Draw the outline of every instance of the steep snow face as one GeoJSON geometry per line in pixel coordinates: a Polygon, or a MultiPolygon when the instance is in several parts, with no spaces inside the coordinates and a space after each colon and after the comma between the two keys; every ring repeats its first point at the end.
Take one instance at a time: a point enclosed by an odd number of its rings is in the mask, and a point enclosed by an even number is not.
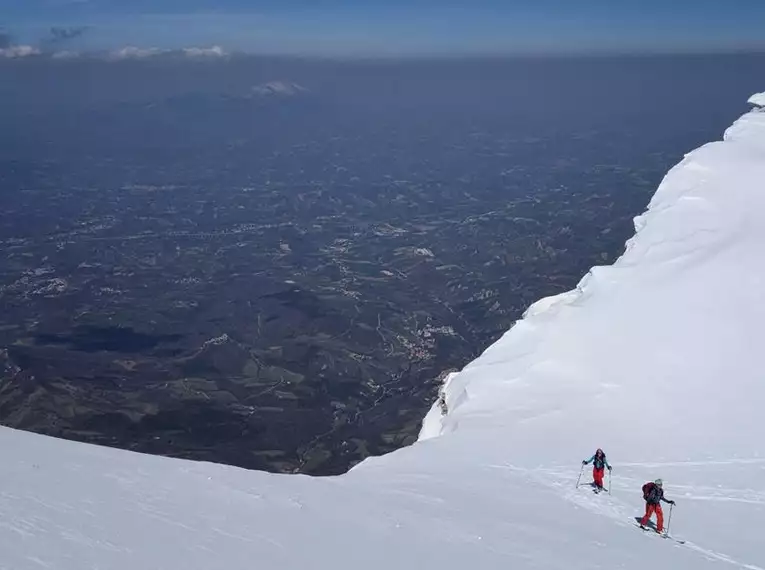
{"type": "Polygon", "coordinates": [[[664,178],[646,213],[635,219],[637,233],[614,266],[593,268],[573,291],[542,300],[529,308],[523,320],[450,382],[446,400],[450,414],[442,421],[442,431],[482,434],[501,430],[506,445],[530,466],[544,461],[548,453],[560,457],[589,439],[619,455],[657,460],[753,458],[764,451],[762,409],[765,386],[760,348],[765,341],[765,252],[765,111],[752,111],[725,132],[724,142],[708,144],[690,154],[664,178]]]}
{"type": "Polygon", "coordinates": [[[754,110],[726,131],[725,140],[696,149],[668,174],[644,215],[636,219],[637,234],[614,266],[593,269],[574,291],[536,303],[516,326],[463,371],[448,378],[443,400],[427,416],[418,445],[362,463],[345,476],[324,479],[268,475],[224,466],[167,459],[61,441],[6,429],[0,430],[0,568],[79,570],[86,568],[137,569],[366,568],[439,568],[642,569],[765,568],[765,440],[763,357],[765,310],[765,222],[765,112],[754,110]],[[639,530],[633,517],[642,514],[641,484],[663,476],[667,495],[679,501],[671,518],[671,533],[688,541],[682,545],[639,530]],[[575,488],[580,461],[602,446],[614,466],[612,494],[593,494],[588,487],[575,488]]]}

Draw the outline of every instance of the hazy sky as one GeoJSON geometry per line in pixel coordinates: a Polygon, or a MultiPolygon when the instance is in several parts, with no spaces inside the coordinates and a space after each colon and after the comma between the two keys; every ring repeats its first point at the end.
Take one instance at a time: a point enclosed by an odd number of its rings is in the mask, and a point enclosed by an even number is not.
{"type": "Polygon", "coordinates": [[[0,29],[13,38],[13,43],[37,45],[50,39],[50,28],[88,27],[83,33],[59,34],[54,43],[73,49],[113,49],[128,45],[165,48],[220,45],[229,50],[318,54],[368,55],[375,54],[479,53],[595,51],[670,51],[765,48],[765,0],[308,0],[0,0],[0,29]]]}

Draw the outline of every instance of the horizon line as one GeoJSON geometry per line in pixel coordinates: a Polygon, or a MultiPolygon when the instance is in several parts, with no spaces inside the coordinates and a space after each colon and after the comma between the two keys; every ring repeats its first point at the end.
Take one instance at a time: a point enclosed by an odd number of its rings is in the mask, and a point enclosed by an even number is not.
{"type": "Polygon", "coordinates": [[[46,51],[32,46],[18,45],[0,50],[0,61],[10,61],[48,60],[62,62],[82,60],[135,61],[146,61],[181,56],[187,60],[219,61],[225,59],[263,58],[310,61],[358,62],[413,61],[499,60],[509,59],[565,59],[586,58],[599,59],[641,57],[698,57],[723,56],[765,55],[765,46],[705,48],[655,49],[577,49],[555,50],[469,51],[445,52],[441,51],[425,52],[420,51],[388,53],[307,53],[278,50],[270,51],[258,51],[241,49],[227,50],[219,46],[193,46],[173,48],[141,47],[130,45],[115,49],[46,51]],[[31,48],[34,52],[2,57],[4,51],[10,53],[13,48],[31,48]]]}

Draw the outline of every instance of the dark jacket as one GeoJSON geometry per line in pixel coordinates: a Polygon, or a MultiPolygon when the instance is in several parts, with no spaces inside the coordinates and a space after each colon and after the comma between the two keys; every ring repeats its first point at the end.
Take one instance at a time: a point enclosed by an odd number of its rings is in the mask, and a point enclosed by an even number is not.
{"type": "Polygon", "coordinates": [[[669,503],[671,502],[665,498],[664,495],[663,489],[652,482],[650,482],[645,484],[643,488],[644,494],[644,498],[648,504],[658,505],[662,501],[669,503]]]}

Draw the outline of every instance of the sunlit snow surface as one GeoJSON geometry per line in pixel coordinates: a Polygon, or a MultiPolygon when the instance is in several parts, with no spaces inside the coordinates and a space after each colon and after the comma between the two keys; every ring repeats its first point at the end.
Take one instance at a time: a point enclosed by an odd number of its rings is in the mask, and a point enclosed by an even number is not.
{"type": "Polygon", "coordinates": [[[759,93],[751,96],[749,100],[749,103],[761,107],[765,107],[765,93],[759,93]]]}
{"type": "Polygon", "coordinates": [[[765,111],[752,111],[725,132],[725,140],[695,150],[667,175],[645,214],[636,220],[637,234],[615,266],[596,268],[572,292],[536,303],[522,321],[462,372],[451,377],[446,390],[449,413],[442,419],[437,405],[427,417],[421,443],[387,456],[366,461],[344,476],[327,479],[270,475],[217,465],[173,460],[60,441],[6,429],[0,430],[0,568],[5,569],[322,569],[646,569],[765,568],[765,314],[765,111]],[[685,545],[640,531],[633,518],[642,513],[641,484],[663,476],[667,495],[677,500],[670,529],[685,545]],[[574,488],[582,459],[603,446],[613,466],[613,495],[594,495],[588,487],[574,488]]]}

